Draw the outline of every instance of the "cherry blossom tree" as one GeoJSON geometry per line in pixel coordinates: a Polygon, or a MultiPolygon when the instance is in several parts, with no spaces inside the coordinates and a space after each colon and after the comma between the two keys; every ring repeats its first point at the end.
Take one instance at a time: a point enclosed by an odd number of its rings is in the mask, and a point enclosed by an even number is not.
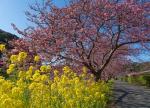
{"type": "Polygon", "coordinates": [[[13,25],[14,29],[18,31],[24,37],[13,44],[19,49],[26,50],[40,54],[41,56],[44,55],[48,61],[56,64],[67,63],[75,67],[83,65],[87,67],[94,76],[96,81],[100,79],[104,79],[106,80],[116,75],[123,70],[123,64],[128,63],[128,56],[139,53],[140,51],[145,49],[149,49],[148,44],[150,40],[150,16],[149,18],[150,7],[148,2],[136,2],[136,0],[69,0],[67,5],[61,8],[56,6],[49,0],[45,0],[42,4],[36,2],[34,5],[30,6],[31,10],[26,12],[27,17],[29,21],[33,22],[37,26],[29,27],[23,31],[19,30],[15,25],[13,25]],[[137,44],[138,48],[133,45],[137,44]]]}

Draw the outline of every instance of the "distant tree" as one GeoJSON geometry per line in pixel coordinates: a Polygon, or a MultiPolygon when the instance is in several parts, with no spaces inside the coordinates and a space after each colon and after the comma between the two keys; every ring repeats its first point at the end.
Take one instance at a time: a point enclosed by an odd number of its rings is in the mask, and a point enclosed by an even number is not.
{"type": "Polygon", "coordinates": [[[86,66],[95,77],[95,80],[103,79],[107,80],[122,71],[123,64],[129,61],[127,59],[128,55],[139,53],[139,51],[148,48],[148,44],[150,41],[150,17],[148,16],[150,9],[150,3],[146,2],[139,3],[134,0],[69,0],[69,4],[64,7],[60,8],[56,6],[49,0],[45,0],[43,4],[36,3],[30,7],[32,11],[27,11],[26,13],[28,20],[35,23],[37,27],[30,27],[23,31],[19,30],[15,25],[13,25],[14,29],[24,36],[23,37],[22,40],[18,40],[14,45],[18,46],[18,48],[24,48],[24,50],[33,51],[42,55],[46,56],[50,62],[54,62],[58,64],[62,62],[67,63],[74,66],[82,65],[86,66]],[[135,47],[134,44],[138,44],[138,48],[135,47]]]}

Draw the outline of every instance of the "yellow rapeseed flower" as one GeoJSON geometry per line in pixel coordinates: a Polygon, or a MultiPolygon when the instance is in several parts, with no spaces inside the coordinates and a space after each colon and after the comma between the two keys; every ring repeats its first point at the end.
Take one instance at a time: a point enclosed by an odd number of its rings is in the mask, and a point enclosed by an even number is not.
{"type": "Polygon", "coordinates": [[[54,70],[54,75],[57,76],[59,72],[58,70],[54,70]]]}
{"type": "Polygon", "coordinates": [[[64,75],[62,75],[61,80],[62,83],[68,83],[69,81],[68,77],[64,75]]]}
{"type": "Polygon", "coordinates": [[[25,72],[24,71],[20,71],[18,74],[18,77],[21,78],[25,77],[25,72]]]}
{"type": "Polygon", "coordinates": [[[64,73],[66,74],[70,72],[70,68],[67,66],[66,65],[63,69],[64,73]]]}
{"type": "Polygon", "coordinates": [[[0,84],[1,84],[5,81],[4,78],[5,77],[0,76],[0,84]]]}
{"type": "Polygon", "coordinates": [[[104,99],[105,98],[105,94],[101,94],[101,98],[104,99]]]}
{"type": "Polygon", "coordinates": [[[41,75],[41,81],[47,81],[48,80],[48,76],[46,75],[41,75]]]}
{"type": "Polygon", "coordinates": [[[3,106],[8,106],[4,108],[12,108],[13,106],[13,99],[9,98],[7,98],[3,100],[2,105],[3,106]]]}
{"type": "Polygon", "coordinates": [[[31,79],[32,75],[32,70],[28,70],[26,73],[26,78],[27,80],[31,79]]]}
{"type": "MultiPolygon", "coordinates": [[[[49,74],[44,74],[46,73],[44,72],[49,72],[51,71],[51,66],[44,65],[40,67],[41,66],[33,64],[30,66],[24,62],[18,62],[18,56],[20,61],[22,61],[26,59],[27,54],[23,52],[22,52],[17,55],[12,55],[10,59],[11,59],[11,63],[8,68],[6,73],[10,74],[13,72],[15,73],[11,75],[9,75],[10,78],[6,80],[5,78],[0,76],[0,107],[5,108],[17,108],[30,107],[35,107],[37,108],[42,105],[43,108],[54,108],[58,106],[65,108],[80,108],[81,106],[90,108],[101,107],[105,107],[106,105],[107,100],[106,96],[109,96],[106,94],[110,93],[109,89],[110,89],[108,85],[104,82],[95,82],[93,76],[87,75],[86,68],[83,67],[83,71],[79,73],[74,72],[70,67],[66,66],[63,68],[63,72],[61,71],[60,70],[60,74],[57,69],[52,72],[54,72],[54,76],[53,77],[53,73],[50,73],[51,77],[49,77],[49,74]],[[26,100],[29,96],[30,100],[26,105],[27,100],[26,100]]],[[[39,60],[34,60],[37,61],[39,60]]]]}
{"type": "Polygon", "coordinates": [[[5,51],[5,45],[4,44],[0,44],[0,50],[1,52],[5,51]]]}
{"type": "Polygon", "coordinates": [[[7,70],[7,74],[11,74],[14,70],[15,68],[15,64],[10,64],[8,69],[7,70]]]}
{"type": "Polygon", "coordinates": [[[22,89],[19,87],[13,87],[12,90],[12,94],[15,95],[21,95],[19,94],[23,93],[22,89]]]}
{"type": "Polygon", "coordinates": [[[37,54],[34,58],[35,63],[36,62],[39,62],[40,58],[37,54]]]}
{"type": "Polygon", "coordinates": [[[34,67],[32,66],[30,66],[29,69],[31,71],[33,71],[34,67]]]}
{"type": "Polygon", "coordinates": [[[40,73],[36,72],[32,77],[33,80],[36,81],[40,81],[40,73]]]}
{"type": "Polygon", "coordinates": [[[54,78],[55,83],[56,82],[58,82],[60,78],[57,76],[54,78]]]}
{"type": "Polygon", "coordinates": [[[9,98],[9,95],[7,94],[3,94],[0,98],[0,100],[3,100],[9,98]]]}
{"type": "Polygon", "coordinates": [[[86,78],[86,74],[84,73],[80,76],[82,76],[82,78],[86,78]]]}
{"type": "Polygon", "coordinates": [[[79,96],[81,95],[81,90],[80,89],[76,89],[76,95],[79,96]]]}
{"type": "Polygon", "coordinates": [[[41,73],[42,72],[46,72],[47,70],[47,66],[46,65],[42,65],[40,68],[41,73]]]}
{"type": "Polygon", "coordinates": [[[12,70],[15,68],[15,64],[10,64],[9,67],[9,69],[13,69],[12,70]]]}
{"type": "Polygon", "coordinates": [[[18,61],[24,61],[26,58],[27,57],[27,53],[25,52],[20,52],[18,56],[18,61]]]}
{"type": "Polygon", "coordinates": [[[84,101],[88,102],[90,99],[90,97],[84,97],[84,101]]]}
{"type": "Polygon", "coordinates": [[[32,82],[29,86],[28,88],[31,90],[35,88],[37,84],[38,83],[32,82]]]}
{"type": "Polygon", "coordinates": [[[71,108],[72,108],[74,104],[74,100],[73,99],[69,99],[71,100],[68,100],[68,102],[71,108]]]}
{"type": "Polygon", "coordinates": [[[52,83],[54,84],[51,84],[51,88],[52,90],[56,88],[56,83],[52,83]]]}
{"type": "Polygon", "coordinates": [[[98,92],[97,91],[94,95],[96,96],[94,97],[100,97],[102,95],[98,92]]]}
{"type": "Polygon", "coordinates": [[[47,65],[46,70],[46,72],[50,72],[51,68],[51,66],[49,65],[47,65]]]}
{"type": "Polygon", "coordinates": [[[76,77],[74,79],[76,85],[78,85],[80,80],[78,79],[80,78],[76,77]]]}
{"type": "Polygon", "coordinates": [[[11,63],[16,63],[18,60],[18,56],[17,55],[13,55],[10,57],[11,63]]]}
{"type": "Polygon", "coordinates": [[[7,71],[7,74],[10,74],[14,71],[10,69],[7,69],[6,73],[7,71]]]}
{"type": "Polygon", "coordinates": [[[40,70],[35,70],[35,73],[40,74],[40,70]]]}
{"type": "Polygon", "coordinates": [[[83,66],[82,71],[83,69],[83,73],[87,73],[87,67],[83,66]]]}
{"type": "Polygon", "coordinates": [[[23,79],[19,79],[19,81],[18,79],[16,84],[18,87],[25,88],[27,86],[24,81],[23,79]]]}

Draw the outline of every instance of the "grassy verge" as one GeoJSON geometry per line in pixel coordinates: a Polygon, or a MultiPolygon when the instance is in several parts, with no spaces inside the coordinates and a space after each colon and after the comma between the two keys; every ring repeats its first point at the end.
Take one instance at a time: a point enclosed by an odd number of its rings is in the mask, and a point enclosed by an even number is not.
{"type": "Polygon", "coordinates": [[[132,84],[140,85],[150,87],[150,74],[142,74],[144,75],[134,76],[130,76],[122,78],[122,80],[132,84]]]}

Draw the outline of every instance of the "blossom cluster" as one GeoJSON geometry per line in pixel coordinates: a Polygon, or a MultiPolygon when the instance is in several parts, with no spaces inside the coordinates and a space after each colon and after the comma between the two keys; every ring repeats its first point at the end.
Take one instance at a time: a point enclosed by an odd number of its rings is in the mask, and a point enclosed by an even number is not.
{"type": "Polygon", "coordinates": [[[28,56],[28,54],[24,52],[21,52],[17,55],[12,55],[10,58],[10,63],[7,70],[7,74],[10,75],[8,79],[3,78],[5,77],[0,76],[0,108],[105,108],[107,103],[108,97],[110,93],[110,89],[109,85],[102,81],[98,82],[95,82],[94,79],[93,75],[87,73],[86,68],[87,67],[83,67],[83,71],[79,73],[73,71],[70,67],[66,66],[62,67],[62,71],[55,69],[48,65],[44,65],[38,66],[36,64],[40,59],[40,57],[36,55],[34,59],[35,64],[29,66],[25,64],[22,64],[23,60],[24,62],[28,56]]]}

